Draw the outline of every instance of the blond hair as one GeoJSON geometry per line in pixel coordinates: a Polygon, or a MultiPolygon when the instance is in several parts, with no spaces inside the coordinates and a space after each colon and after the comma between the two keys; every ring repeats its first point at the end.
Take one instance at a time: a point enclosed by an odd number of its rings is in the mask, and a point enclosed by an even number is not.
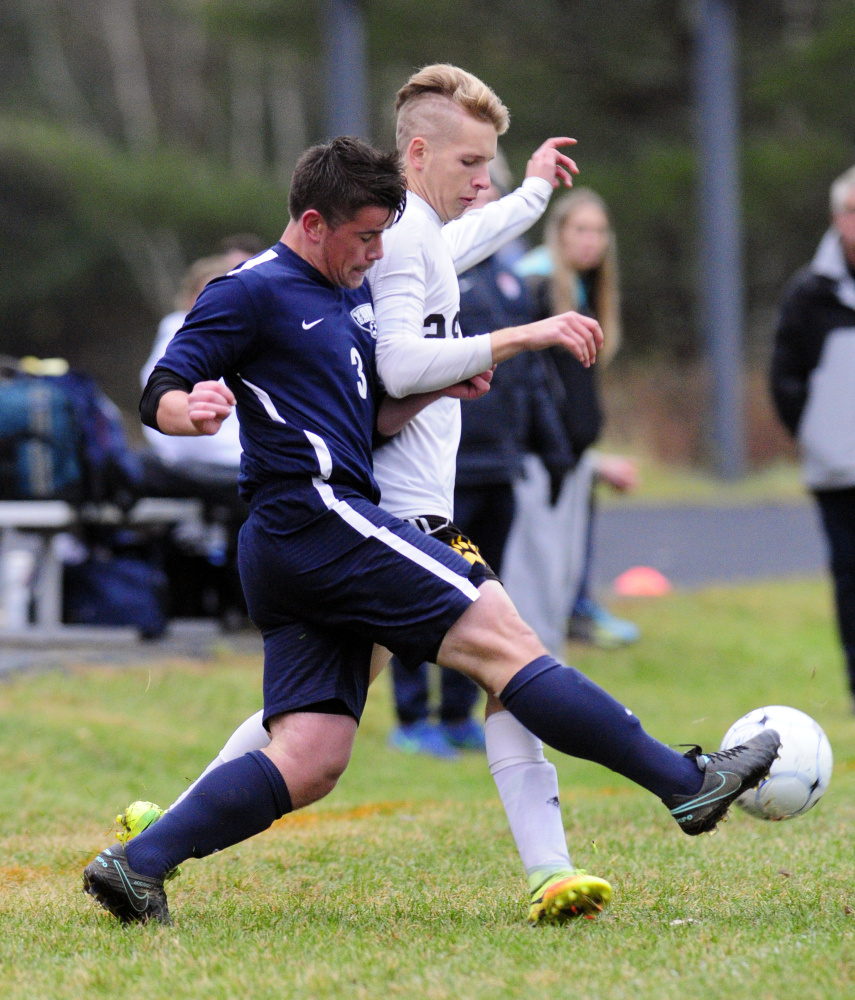
{"type": "Polygon", "coordinates": [[[830,203],[831,213],[836,215],[840,213],[844,210],[846,201],[850,192],[855,186],[855,167],[851,167],[833,182],[830,189],[830,203]]]}
{"type": "Polygon", "coordinates": [[[177,311],[189,311],[205,286],[212,280],[227,273],[236,266],[232,256],[225,254],[200,258],[190,265],[183,276],[174,304],[177,311]]]}
{"type": "Polygon", "coordinates": [[[449,102],[473,118],[492,124],[500,136],[508,130],[510,118],[509,111],[492,89],[472,74],[450,64],[432,64],[413,74],[397,94],[395,107],[397,116],[396,141],[399,154],[404,155],[411,140],[419,135],[441,135],[448,131],[447,120],[443,121],[443,112],[447,111],[449,102]]]}
{"type": "Polygon", "coordinates": [[[579,308],[580,273],[564,258],[561,246],[561,232],[569,219],[582,205],[594,205],[602,211],[609,223],[609,235],[603,259],[592,271],[592,298],[589,307],[603,330],[604,346],[599,356],[607,364],[617,351],[621,341],[620,300],[616,243],[605,201],[590,188],[576,188],[557,201],[551,211],[546,224],[545,237],[553,267],[549,282],[549,297],[553,315],[579,308]]]}

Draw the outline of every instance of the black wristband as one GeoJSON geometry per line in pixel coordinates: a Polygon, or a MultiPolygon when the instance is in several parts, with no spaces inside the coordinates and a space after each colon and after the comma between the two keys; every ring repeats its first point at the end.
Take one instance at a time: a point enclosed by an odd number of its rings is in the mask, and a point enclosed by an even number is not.
{"type": "Polygon", "coordinates": [[[140,401],[139,410],[141,418],[143,424],[159,431],[157,421],[157,413],[161,397],[167,392],[177,390],[189,393],[192,389],[193,384],[188,380],[167,368],[161,367],[155,367],[149,378],[140,401]]]}

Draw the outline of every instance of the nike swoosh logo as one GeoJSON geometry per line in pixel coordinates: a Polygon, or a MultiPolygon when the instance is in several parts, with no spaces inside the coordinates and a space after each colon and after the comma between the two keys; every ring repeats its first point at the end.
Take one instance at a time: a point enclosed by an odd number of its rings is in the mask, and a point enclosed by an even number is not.
{"type": "Polygon", "coordinates": [[[315,326],[321,322],[322,322],[325,317],[319,319],[310,323],[306,323],[306,320],[302,321],[302,327],[304,330],[308,330],[315,326]]]}
{"type": "Polygon", "coordinates": [[[114,860],[114,865],[119,875],[132,906],[139,911],[145,910],[149,900],[149,893],[147,892],[142,896],[134,889],[119,862],[114,860]],[[139,900],[142,905],[137,905],[139,900]]]}
{"type": "Polygon", "coordinates": [[[694,798],[670,811],[676,817],[683,813],[720,800],[739,788],[741,781],[740,777],[732,772],[720,772],[717,776],[721,781],[718,787],[710,790],[702,796],[694,798]]]}

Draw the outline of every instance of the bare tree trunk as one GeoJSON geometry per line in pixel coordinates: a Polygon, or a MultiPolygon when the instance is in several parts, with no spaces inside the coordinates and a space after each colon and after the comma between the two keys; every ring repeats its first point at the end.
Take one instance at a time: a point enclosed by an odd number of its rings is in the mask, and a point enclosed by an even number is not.
{"type": "Polygon", "coordinates": [[[186,266],[185,259],[176,232],[167,229],[151,230],[136,221],[123,218],[121,222],[121,232],[116,235],[114,242],[117,252],[128,268],[135,283],[152,311],[161,315],[173,310],[176,291],[186,266]]]}
{"type": "Polygon", "coordinates": [[[264,162],[264,75],[263,56],[257,46],[237,45],[230,55],[231,77],[231,106],[230,159],[234,167],[258,173],[262,171],[264,162]]]}
{"type": "Polygon", "coordinates": [[[204,150],[217,151],[225,159],[228,155],[228,123],[225,113],[205,83],[204,69],[208,46],[204,23],[182,18],[172,35],[171,75],[170,86],[173,117],[178,129],[177,140],[204,150]]]}
{"type": "Polygon", "coordinates": [[[31,53],[31,65],[39,90],[60,118],[92,129],[96,124],[93,114],[74,78],[65,55],[53,0],[20,0],[18,7],[26,27],[31,53]]]}
{"type": "Polygon", "coordinates": [[[123,122],[125,137],[131,149],[139,150],[153,148],[157,142],[157,120],[148,75],[142,38],[137,21],[135,0],[105,0],[101,8],[101,17],[105,41],[112,65],[114,86],[117,103],[123,122]]]}
{"type": "Polygon", "coordinates": [[[295,58],[284,52],[274,57],[269,75],[269,109],[273,142],[274,170],[278,181],[284,185],[288,184],[295,162],[307,144],[307,131],[299,80],[299,66],[295,64],[295,58]]]}

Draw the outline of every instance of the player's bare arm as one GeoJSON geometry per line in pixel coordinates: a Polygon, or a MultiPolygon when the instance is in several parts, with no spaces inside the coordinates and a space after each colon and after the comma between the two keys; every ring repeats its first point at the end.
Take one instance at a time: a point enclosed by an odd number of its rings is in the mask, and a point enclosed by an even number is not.
{"type": "Polygon", "coordinates": [[[597,353],[603,345],[603,334],[598,322],[590,317],[571,311],[526,325],[501,329],[490,334],[493,360],[494,364],[508,359],[524,351],[534,351],[553,346],[564,346],[587,368],[594,363],[597,353]]]}
{"type": "Polygon", "coordinates": [[[525,177],[541,177],[549,182],[553,188],[558,188],[562,182],[566,187],[572,187],[572,176],[580,172],[574,160],[559,151],[560,146],[576,145],[576,140],[568,137],[553,137],[545,141],[532,155],[527,165],[525,177]]]}
{"type": "Polygon", "coordinates": [[[493,368],[465,380],[454,384],[444,389],[429,392],[413,394],[397,399],[387,395],[379,407],[376,424],[377,432],[384,437],[391,437],[395,435],[426,407],[440,398],[449,397],[464,400],[476,400],[484,396],[489,390],[493,372],[493,368]]]}
{"type": "Polygon", "coordinates": [[[158,404],[157,417],[158,428],[165,434],[177,436],[208,436],[216,434],[224,421],[231,413],[236,399],[228,387],[218,381],[206,381],[195,384],[190,393],[174,390],[164,393],[158,404]]]}

